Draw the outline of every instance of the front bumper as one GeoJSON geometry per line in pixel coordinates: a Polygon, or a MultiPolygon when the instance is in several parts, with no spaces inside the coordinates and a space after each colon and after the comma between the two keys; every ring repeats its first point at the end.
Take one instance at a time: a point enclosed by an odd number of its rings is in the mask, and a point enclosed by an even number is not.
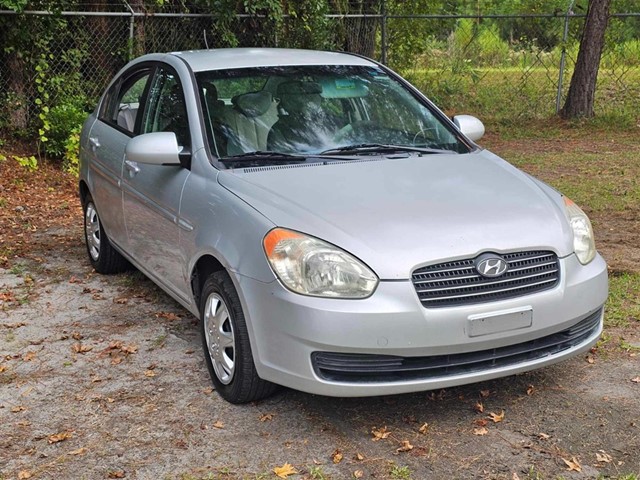
{"type": "Polygon", "coordinates": [[[475,305],[428,309],[421,305],[411,281],[381,281],[375,293],[367,299],[348,300],[308,297],[291,293],[278,282],[264,283],[242,276],[235,277],[247,321],[257,371],[261,378],[298,390],[329,396],[364,396],[394,394],[442,388],[506,376],[550,365],[588,350],[597,341],[602,330],[603,308],[608,292],[606,264],[600,256],[586,266],[581,265],[574,254],[560,260],[562,274],[559,284],[553,289],[512,299],[475,305]],[[486,362],[465,370],[445,369],[434,375],[386,375],[334,379],[318,373],[311,358],[319,352],[405,357],[441,357],[499,350],[509,346],[524,344],[568,330],[591,315],[593,321],[587,334],[565,347],[547,352],[542,356],[522,356],[512,363],[486,362]],[[503,323],[479,334],[471,333],[470,318],[532,309],[530,326],[503,323]]]}

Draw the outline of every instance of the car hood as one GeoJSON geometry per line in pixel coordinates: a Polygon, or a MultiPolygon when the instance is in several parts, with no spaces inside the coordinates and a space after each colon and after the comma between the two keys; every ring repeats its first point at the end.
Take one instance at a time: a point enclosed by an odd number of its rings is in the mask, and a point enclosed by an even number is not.
{"type": "Polygon", "coordinates": [[[572,253],[572,237],[563,209],[561,195],[486,150],[465,154],[406,155],[362,158],[340,162],[270,166],[220,171],[218,182],[247,202],[277,225],[309,234],[334,244],[356,256],[372,268],[381,279],[409,279],[414,268],[447,260],[472,257],[484,251],[502,252],[535,249],[553,250],[561,257],[572,253]]]}

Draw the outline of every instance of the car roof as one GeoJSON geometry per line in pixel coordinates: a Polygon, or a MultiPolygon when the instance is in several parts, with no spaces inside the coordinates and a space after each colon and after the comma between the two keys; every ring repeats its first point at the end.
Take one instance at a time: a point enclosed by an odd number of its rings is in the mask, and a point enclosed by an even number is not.
{"type": "Polygon", "coordinates": [[[183,58],[189,65],[194,72],[210,70],[273,66],[306,65],[352,65],[375,66],[375,63],[367,59],[353,54],[323,51],[296,49],[272,48],[227,48],[223,49],[200,50],[176,52],[169,54],[183,58]]]}

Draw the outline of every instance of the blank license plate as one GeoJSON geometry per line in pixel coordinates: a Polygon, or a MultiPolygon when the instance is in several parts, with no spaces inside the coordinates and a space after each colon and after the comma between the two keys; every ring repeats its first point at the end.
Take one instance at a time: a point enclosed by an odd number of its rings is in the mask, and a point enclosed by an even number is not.
{"type": "Polygon", "coordinates": [[[533,312],[532,307],[528,306],[522,308],[491,312],[484,314],[474,315],[468,316],[467,329],[467,333],[469,337],[473,337],[530,327],[532,324],[533,312]]]}

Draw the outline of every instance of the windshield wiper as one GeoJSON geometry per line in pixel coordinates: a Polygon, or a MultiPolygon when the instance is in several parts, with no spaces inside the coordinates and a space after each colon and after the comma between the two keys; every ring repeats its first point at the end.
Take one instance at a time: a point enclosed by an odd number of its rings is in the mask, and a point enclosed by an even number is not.
{"type": "Polygon", "coordinates": [[[362,144],[357,144],[334,148],[326,150],[320,153],[320,155],[331,154],[337,155],[341,154],[362,153],[374,153],[397,152],[401,151],[431,154],[452,153],[457,153],[451,150],[422,147],[417,147],[405,145],[384,144],[374,143],[360,143],[362,144]]]}
{"type": "Polygon", "coordinates": [[[305,161],[307,157],[299,155],[270,151],[255,151],[221,158],[219,160],[223,162],[244,162],[254,160],[263,160],[286,161],[305,161]]]}

